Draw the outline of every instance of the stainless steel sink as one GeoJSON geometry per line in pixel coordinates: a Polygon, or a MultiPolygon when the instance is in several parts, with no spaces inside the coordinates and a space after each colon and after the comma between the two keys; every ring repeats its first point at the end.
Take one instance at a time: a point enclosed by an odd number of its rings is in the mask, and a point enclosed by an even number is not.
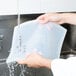
{"type": "Polygon", "coordinates": [[[2,61],[1,59],[0,64],[0,76],[9,76],[9,70],[7,65],[4,60],[2,61]]]}

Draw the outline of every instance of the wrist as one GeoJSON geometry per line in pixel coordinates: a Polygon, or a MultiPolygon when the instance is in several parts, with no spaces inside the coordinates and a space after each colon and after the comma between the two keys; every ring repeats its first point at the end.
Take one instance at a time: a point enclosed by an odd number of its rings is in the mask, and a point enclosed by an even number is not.
{"type": "Polygon", "coordinates": [[[51,69],[51,60],[49,59],[44,59],[44,63],[43,67],[50,69],[51,69]]]}
{"type": "Polygon", "coordinates": [[[69,23],[69,19],[71,18],[71,13],[64,13],[60,14],[64,22],[65,23],[69,23]]]}

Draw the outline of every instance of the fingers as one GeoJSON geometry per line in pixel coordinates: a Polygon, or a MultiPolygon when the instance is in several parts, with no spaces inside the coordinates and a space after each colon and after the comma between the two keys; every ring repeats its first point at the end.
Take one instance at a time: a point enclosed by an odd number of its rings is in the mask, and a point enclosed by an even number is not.
{"type": "Polygon", "coordinates": [[[43,24],[49,22],[54,22],[58,24],[62,24],[64,22],[62,18],[61,14],[57,13],[52,13],[48,14],[45,14],[38,17],[37,20],[40,21],[38,22],[43,24]]]}
{"type": "Polygon", "coordinates": [[[49,21],[47,16],[45,14],[40,16],[37,18],[37,19],[39,23],[43,24],[48,22],[49,21]]]}

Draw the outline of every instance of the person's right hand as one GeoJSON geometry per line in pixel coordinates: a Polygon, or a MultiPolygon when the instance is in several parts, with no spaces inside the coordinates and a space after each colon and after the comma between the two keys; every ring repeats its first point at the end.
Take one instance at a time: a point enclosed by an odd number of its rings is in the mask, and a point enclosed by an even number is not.
{"type": "Polygon", "coordinates": [[[62,14],[56,13],[46,13],[48,14],[44,14],[38,17],[37,20],[41,23],[54,22],[58,24],[62,24],[65,23],[65,20],[62,14]]]}
{"type": "Polygon", "coordinates": [[[34,53],[29,54],[24,60],[22,60],[16,61],[20,64],[25,64],[29,67],[40,68],[41,67],[45,67],[51,69],[51,62],[52,60],[47,59],[42,56],[39,54],[34,52],[34,53]]]}

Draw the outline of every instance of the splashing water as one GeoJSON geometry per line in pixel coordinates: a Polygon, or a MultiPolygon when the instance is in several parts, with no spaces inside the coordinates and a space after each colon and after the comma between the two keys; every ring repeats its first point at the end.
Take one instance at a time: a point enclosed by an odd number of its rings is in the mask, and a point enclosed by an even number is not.
{"type": "Polygon", "coordinates": [[[18,64],[17,62],[11,62],[13,63],[9,63],[7,64],[9,69],[9,76],[34,76],[35,73],[36,72],[32,70],[34,69],[29,68],[25,65],[18,64]]]}

